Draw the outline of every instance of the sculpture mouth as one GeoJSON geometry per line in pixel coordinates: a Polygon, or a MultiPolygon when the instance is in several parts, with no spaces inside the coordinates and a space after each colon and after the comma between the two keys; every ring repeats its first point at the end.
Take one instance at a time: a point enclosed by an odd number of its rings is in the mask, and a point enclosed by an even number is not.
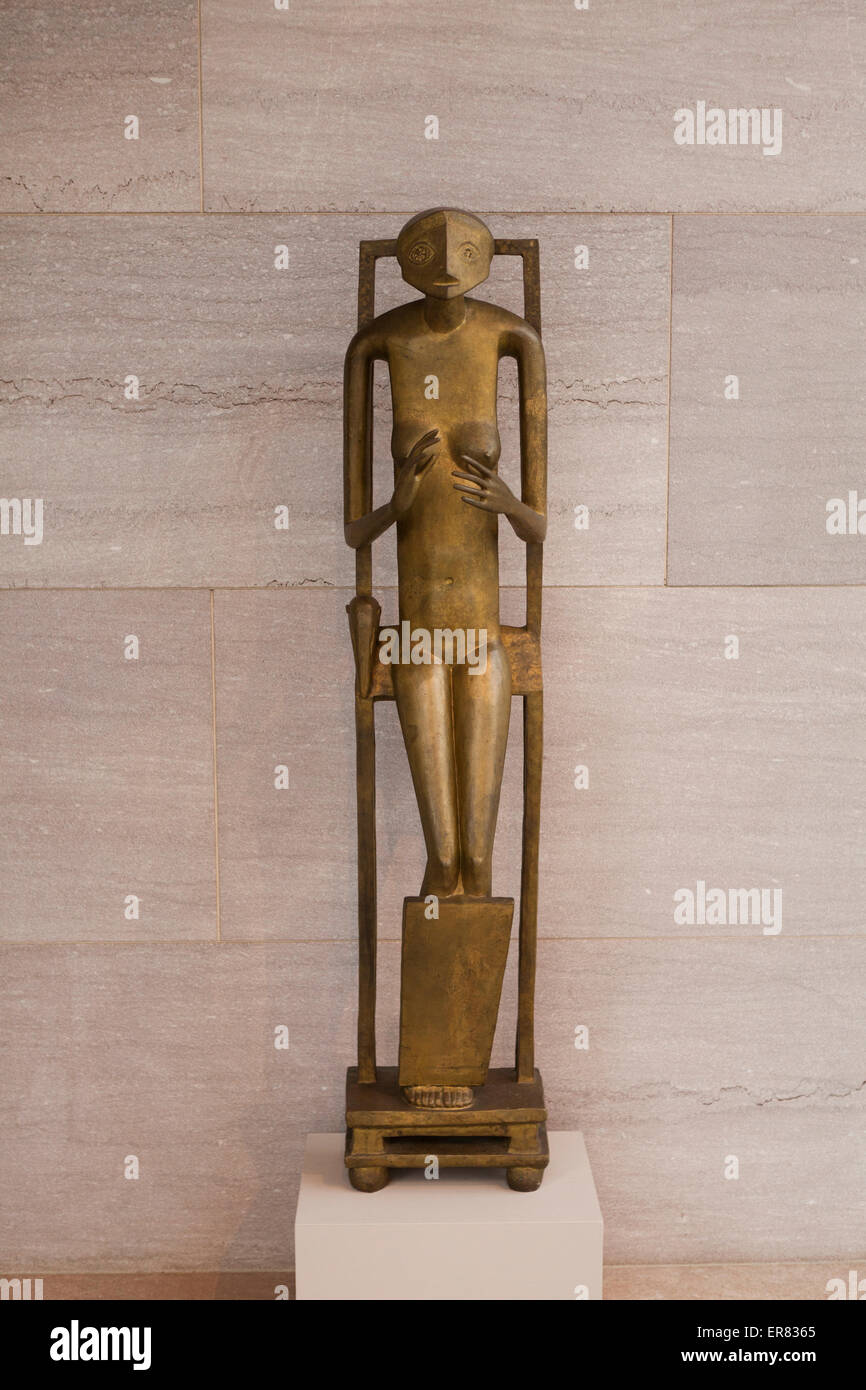
{"type": "Polygon", "coordinates": [[[434,282],[436,287],[452,287],[460,283],[456,277],[444,277],[446,278],[434,282]]]}

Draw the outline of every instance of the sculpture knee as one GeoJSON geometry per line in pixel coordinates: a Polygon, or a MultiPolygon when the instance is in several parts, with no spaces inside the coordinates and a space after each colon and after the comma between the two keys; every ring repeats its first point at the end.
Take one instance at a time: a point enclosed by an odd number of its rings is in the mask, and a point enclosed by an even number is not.
{"type": "Polygon", "coordinates": [[[473,896],[490,896],[492,887],[492,851],[479,846],[469,846],[464,853],[462,861],[463,886],[466,893],[473,896]]]}
{"type": "Polygon", "coordinates": [[[445,846],[428,855],[427,867],[422,888],[423,893],[432,893],[442,897],[453,895],[457,890],[460,873],[460,861],[456,849],[452,851],[445,846]]]}

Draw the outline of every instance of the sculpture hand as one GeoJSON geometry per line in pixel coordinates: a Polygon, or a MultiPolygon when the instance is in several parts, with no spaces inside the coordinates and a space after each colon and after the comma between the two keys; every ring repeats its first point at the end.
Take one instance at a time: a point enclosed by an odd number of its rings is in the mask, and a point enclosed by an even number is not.
{"type": "Polygon", "coordinates": [[[413,446],[408,456],[400,465],[392,499],[392,507],[395,515],[398,519],[406,514],[412,505],[420,487],[421,482],[426,472],[436,455],[440,437],[438,429],[432,429],[422,436],[413,446]]]}
{"type": "Polygon", "coordinates": [[[464,454],[461,458],[471,472],[453,471],[452,477],[465,480],[474,486],[463,486],[459,483],[454,484],[455,490],[464,494],[462,501],[467,504],[489,512],[511,515],[517,506],[517,500],[506,482],[497,475],[493,469],[464,454]]]}

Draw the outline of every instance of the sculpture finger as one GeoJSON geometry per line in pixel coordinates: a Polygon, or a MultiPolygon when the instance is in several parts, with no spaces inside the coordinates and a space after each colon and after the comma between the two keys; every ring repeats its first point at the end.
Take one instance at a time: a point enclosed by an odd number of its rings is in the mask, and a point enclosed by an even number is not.
{"type": "Polygon", "coordinates": [[[434,428],[426,432],[412,447],[411,454],[414,454],[435,443],[439,442],[439,430],[434,428]]]}
{"type": "Polygon", "coordinates": [[[467,465],[482,476],[488,478],[493,476],[493,470],[479,461],[463,453],[460,457],[467,465]]]}

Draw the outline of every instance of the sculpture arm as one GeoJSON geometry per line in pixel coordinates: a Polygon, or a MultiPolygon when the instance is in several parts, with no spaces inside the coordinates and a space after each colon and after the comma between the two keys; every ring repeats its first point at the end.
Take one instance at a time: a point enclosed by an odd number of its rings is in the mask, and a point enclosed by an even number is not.
{"type": "Polygon", "coordinates": [[[396,519],[392,500],[357,519],[345,522],[344,533],[347,544],[354,549],[358,549],[373,542],[393,524],[396,519]]]}
{"type": "Polygon", "coordinates": [[[541,338],[529,324],[523,322],[507,336],[506,353],[515,357],[518,365],[521,471],[521,500],[509,515],[510,524],[520,539],[527,543],[543,543],[546,533],[547,413],[546,364],[541,338]]]}
{"type": "Polygon", "coordinates": [[[367,328],[359,331],[352,340],[346,354],[344,372],[344,531],[346,543],[355,550],[370,544],[397,519],[391,500],[375,510],[370,510],[372,491],[371,461],[367,453],[372,403],[371,397],[372,363],[385,355],[378,334],[367,328]]]}
{"type": "Polygon", "coordinates": [[[514,509],[506,513],[513,529],[519,538],[526,543],[542,543],[545,539],[547,523],[546,517],[520,500],[515,503],[514,509]]]}

